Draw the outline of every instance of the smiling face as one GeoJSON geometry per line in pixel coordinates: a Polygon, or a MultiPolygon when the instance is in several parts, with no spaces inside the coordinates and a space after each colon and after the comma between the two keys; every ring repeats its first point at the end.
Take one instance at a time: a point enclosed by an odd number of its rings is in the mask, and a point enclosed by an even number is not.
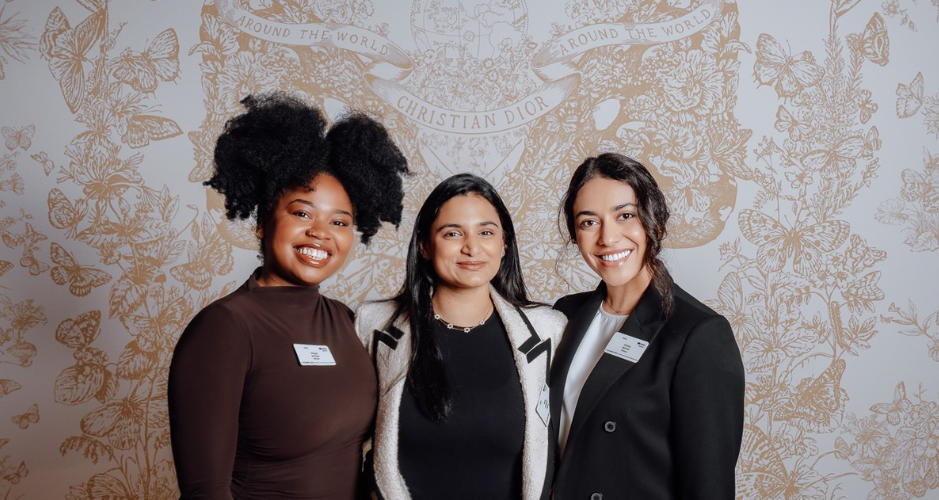
{"type": "Polygon", "coordinates": [[[594,270],[609,287],[623,287],[640,292],[644,291],[651,279],[651,274],[643,262],[647,244],[646,233],[639,216],[639,203],[634,190],[628,183],[597,176],[586,182],[578,193],[573,205],[574,225],[577,245],[588,266],[594,270]]]}
{"type": "Polygon", "coordinates": [[[286,191],[280,198],[270,216],[261,226],[258,233],[264,247],[264,262],[258,282],[261,286],[316,286],[332,275],[342,266],[354,241],[352,206],[345,190],[336,178],[327,174],[321,174],[313,179],[308,188],[296,188],[286,191]]]}
{"type": "Polygon", "coordinates": [[[421,245],[421,252],[424,258],[431,260],[437,277],[436,284],[438,290],[447,288],[464,290],[487,287],[500,268],[504,244],[504,236],[497,211],[486,199],[476,194],[454,196],[441,206],[433,223],[426,242],[421,245]]]}

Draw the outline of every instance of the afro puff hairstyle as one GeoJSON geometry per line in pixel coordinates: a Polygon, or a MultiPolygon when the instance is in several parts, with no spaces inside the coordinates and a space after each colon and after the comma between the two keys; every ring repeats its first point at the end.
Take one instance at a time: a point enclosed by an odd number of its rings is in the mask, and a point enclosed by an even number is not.
{"type": "Polygon", "coordinates": [[[312,180],[321,173],[332,175],[342,184],[352,203],[356,225],[366,246],[384,221],[398,226],[401,219],[403,193],[401,176],[408,173],[407,162],[383,126],[363,113],[352,113],[335,124],[327,135],[327,123],[320,110],[295,97],[282,92],[274,93],[245,97],[241,102],[248,110],[228,120],[217,141],[214,156],[215,169],[212,177],[203,184],[215,189],[225,197],[226,216],[230,219],[245,219],[254,216],[260,224],[267,220],[283,193],[291,189],[308,187],[312,180]]]}

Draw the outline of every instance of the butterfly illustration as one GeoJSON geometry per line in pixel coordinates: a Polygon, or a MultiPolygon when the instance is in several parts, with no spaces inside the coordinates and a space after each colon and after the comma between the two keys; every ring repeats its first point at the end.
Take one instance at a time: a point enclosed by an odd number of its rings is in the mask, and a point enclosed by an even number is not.
{"type": "Polygon", "coordinates": [[[884,260],[887,256],[887,252],[868,246],[862,237],[856,234],[852,234],[850,238],[850,244],[846,256],[852,264],[852,269],[866,269],[871,267],[877,263],[884,260]]]}
{"type": "Polygon", "coordinates": [[[20,263],[21,266],[28,269],[30,275],[37,276],[46,272],[49,268],[48,264],[37,259],[32,250],[26,250],[21,258],[20,263]]]}
{"type": "Polygon", "coordinates": [[[775,129],[780,132],[788,132],[790,139],[794,141],[799,141],[805,135],[809,134],[813,128],[810,125],[804,122],[797,120],[784,106],[780,105],[777,111],[776,116],[777,120],[774,125],[775,129]]]}
{"type": "Polygon", "coordinates": [[[107,21],[107,11],[103,9],[95,11],[74,28],[70,28],[68,21],[62,10],[56,6],[47,20],[45,30],[40,41],[40,51],[49,61],[49,67],[54,79],[58,81],[64,98],[71,112],[76,113],[85,100],[85,74],[83,64],[86,60],[86,55],[94,44],[102,39],[106,31],[107,21]]]}
{"type": "Polygon", "coordinates": [[[900,381],[895,389],[894,398],[892,403],[877,403],[870,407],[871,411],[885,416],[889,423],[896,426],[900,423],[902,413],[907,413],[913,406],[909,399],[907,399],[904,381],[900,381]]]}
{"type": "Polygon", "coordinates": [[[59,285],[64,285],[68,284],[70,292],[74,295],[81,297],[88,295],[93,288],[107,284],[112,279],[111,275],[104,271],[90,267],[80,266],[75,260],[72,254],[67,251],[58,243],[52,242],[50,248],[52,261],[57,265],[52,268],[51,275],[54,282],[59,285]]]}
{"type": "Polygon", "coordinates": [[[901,83],[897,85],[896,94],[898,97],[896,103],[896,113],[899,118],[908,118],[915,115],[919,110],[923,103],[924,95],[924,81],[922,73],[919,71],[910,84],[906,85],[901,83]]]}
{"type": "Polygon", "coordinates": [[[807,60],[805,56],[798,58],[793,58],[774,37],[763,32],[758,38],[756,58],[754,65],[754,74],[758,82],[762,85],[772,85],[780,97],[793,97],[806,88],[817,85],[824,74],[824,69],[814,62],[807,60]]]}
{"type": "Polygon", "coordinates": [[[806,167],[816,171],[821,171],[827,169],[842,170],[855,168],[856,164],[856,160],[860,155],[864,145],[864,139],[860,136],[852,136],[840,140],[832,149],[818,149],[811,151],[802,157],[802,162],[806,167]]]}
{"type": "Polygon", "coordinates": [[[93,310],[81,314],[73,319],[69,318],[62,321],[56,329],[55,334],[56,340],[70,348],[76,349],[90,345],[96,338],[100,331],[100,324],[101,312],[98,310],[93,310]]]}
{"type": "Polygon", "coordinates": [[[227,273],[233,267],[232,245],[224,239],[216,229],[214,223],[208,216],[203,216],[203,224],[193,224],[193,240],[187,249],[188,262],[175,266],[170,269],[171,274],[178,280],[191,286],[197,290],[204,290],[209,287],[214,276],[227,273]]]}
{"type": "Polygon", "coordinates": [[[22,430],[28,428],[30,424],[39,422],[40,417],[38,404],[32,404],[25,413],[19,415],[15,415],[11,418],[12,422],[19,426],[22,430]]]}
{"type": "Polygon", "coordinates": [[[5,245],[9,248],[16,248],[22,245],[27,252],[31,252],[40,248],[35,244],[48,238],[45,235],[37,231],[29,222],[24,222],[25,231],[21,234],[17,234],[7,231],[2,231],[2,239],[5,245]]]}
{"type": "Polygon", "coordinates": [[[35,125],[31,124],[26,126],[18,128],[3,126],[0,130],[5,140],[6,147],[11,151],[20,148],[24,150],[28,150],[32,143],[32,138],[35,132],[35,125]]]}
{"type": "Polygon", "coordinates": [[[182,134],[182,130],[176,122],[170,119],[154,115],[139,114],[132,117],[128,121],[127,130],[122,137],[122,142],[126,143],[132,148],[138,148],[143,147],[149,144],[150,140],[161,140],[174,137],[182,134]]]}
{"type": "Polygon", "coordinates": [[[859,97],[858,102],[860,118],[862,124],[866,124],[871,118],[873,114],[877,111],[878,107],[877,103],[873,102],[871,90],[862,89],[859,93],[859,97]]]}
{"type": "Polygon", "coordinates": [[[16,194],[21,195],[25,193],[25,186],[23,178],[15,171],[10,178],[2,181],[0,181],[0,191],[12,192],[16,194]]]}
{"type": "Polygon", "coordinates": [[[152,43],[142,53],[136,53],[129,48],[125,49],[121,54],[119,58],[111,62],[114,67],[114,77],[120,81],[129,85],[138,92],[150,93],[154,92],[160,80],[167,81],[175,79],[179,72],[179,62],[178,58],[179,46],[175,29],[169,28],[158,34],[152,43]]]}
{"type": "Polygon", "coordinates": [[[128,398],[119,401],[111,402],[90,412],[83,417],[80,423],[82,430],[91,436],[100,437],[107,437],[109,444],[120,450],[131,449],[140,438],[140,429],[147,415],[143,400],[138,398],[132,399],[128,398]]]}
{"type": "Polygon", "coordinates": [[[738,462],[739,473],[737,475],[735,499],[761,498],[773,499],[785,498],[791,485],[788,473],[778,451],[773,446],[766,434],[758,427],[748,423],[744,427],[741,446],[741,451],[738,462]]]}
{"type": "Polygon", "coordinates": [[[872,126],[865,137],[864,144],[860,153],[860,157],[867,159],[873,158],[874,151],[879,151],[882,145],[882,141],[879,137],[879,131],[876,126],[872,126]]]}
{"type": "Polygon", "coordinates": [[[21,384],[14,380],[8,379],[0,379],[0,397],[7,395],[18,390],[22,388],[21,384]]]}
{"type": "Polygon", "coordinates": [[[72,203],[62,191],[57,188],[53,188],[48,195],[47,202],[49,209],[49,220],[51,225],[57,229],[67,229],[72,230],[82,218],[83,214],[77,205],[72,203]]]}
{"type": "Polygon", "coordinates": [[[912,202],[920,202],[928,211],[936,211],[939,207],[939,175],[919,172],[911,169],[904,169],[900,175],[904,183],[901,189],[901,197],[907,201],[912,202]]]}
{"type": "Polygon", "coordinates": [[[889,61],[889,39],[884,20],[879,13],[875,12],[867,24],[861,35],[860,42],[860,50],[864,57],[872,62],[882,66],[886,65],[889,61]]]}
{"type": "Polygon", "coordinates": [[[28,475],[28,469],[26,468],[25,461],[22,461],[16,471],[10,474],[5,475],[3,478],[13,484],[18,484],[20,480],[28,475]]]}
{"type": "Polygon", "coordinates": [[[41,151],[41,152],[31,155],[31,158],[41,163],[46,176],[50,175],[51,171],[55,166],[54,162],[50,159],[45,151],[41,151]]]}
{"type": "Polygon", "coordinates": [[[192,311],[184,297],[180,297],[170,302],[160,309],[157,315],[145,315],[129,314],[121,316],[121,321],[130,334],[135,337],[137,346],[144,352],[152,353],[156,351],[175,335],[183,329],[190,316],[192,311]]]}
{"type": "Polygon", "coordinates": [[[806,276],[821,256],[838,248],[847,240],[850,232],[850,226],[846,221],[832,220],[805,227],[800,226],[787,228],[771,217],[758,211],[746,209],[741,212],[738,219],[742,234],[752,243],[758,245],[757,260],[761,267],[773,271],[781,269],[788,258],[792,258],[794,271],[806,276]]]}
{"type": "Polygon", "coordinates": [[[14,266],[11,262],[4,260],[0,260],[0,277],[1,277],[7,272],[13,268],[14,266]]]}
{"type": "Polygon", "coordinates": [[[880,271],[874,271],[869,273],[847,285],[843,293],[846,303],[851,310],[856,313],[860,313],[863,308],[868,310],[874,313],[874,307],[873,302],[883,300],[884,296],[884,292],[879,288],[878,283],[881,275],[880,271]]]}
{"type": "Polygon", "coordinates": [[[847,400],[847,393],[840,387],[841,379],[846,367],[846,362],[842,359],[837,359],[816,378],[807,377],[800,382],[791,396],[777,411],[775,415],[777,420],[787,421],[803,429],[819,430],[831,428],[831,421],[836,414],[844,411],[843,403],[847,400]]]}

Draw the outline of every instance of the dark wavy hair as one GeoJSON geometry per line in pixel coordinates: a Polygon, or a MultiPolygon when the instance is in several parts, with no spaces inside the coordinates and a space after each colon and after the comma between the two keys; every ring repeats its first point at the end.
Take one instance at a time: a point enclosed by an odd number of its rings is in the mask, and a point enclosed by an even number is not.
{"type": "Polygon", "coordinates": [[[522,275],[515,228],[507,208],[495,188],[485,180],[473,174],[464,173],[455,175],[441,182],[430,194],[419,211],[408,247],[405,281],[397,294],[391,299],[397,306],[391,319],[392,323],[402,316],[407,318],[411,333],[411,355],[407,376],[407,381],[422,413],[432,420],[438,421],[447,418],[451,405],[451,393],[443,365],[443,360],[434,335],[434,314],[431,300],[437,279],[432,260],[423,258],[420,248],[429,244],[433,225],[442,206],[453,197],[474,194],[486,199],[498,213],[505,240],[505,253],[498,271],[490,283],[500,295],[511,304],[521,307],[527,307],[537,304],[528,298],[522,275]]]}
{"type": "Polygon", "coordinates": [[[663,309],[667,317],[674,311],[673,280],[666,267],[659,257],[667,234],[667,223],[669,216],[669,211],[665,197],[651,173],[642,163],[624,155],[613,153],[604,153],[596,157],[589,157],[575,170],[567,190],[563,197],[558,217],[559,227],[562,217],[566,226],[568,243],[576,243],[574,204],[580,191],[587,182],[596,177],[609,179],[626,183],[634,190],[638,201],[638,216],[646,235],[646,248],[642,263],[652,271],[651,284],[661,296],[663,309]]]}
{"type": "Polygon", "coordinates": [[[293,188],[306,188],[317,175],[325,173],[333,176],[341,183],[351,201],[355,223],[366,246],[383,222],[390,222],[397,227],[401,219],[403,193],[401,176],[408,173],[406,160],[383,126],[363,113],[353,112],[342,118],[327,131],[327,122],[320,110],[298,98],[282,92],[246,96],[241,102],[247,110],[227,121],[217,141],[214,156],[215,169],[212,177],[204,183],[225,195],[226,216],[230,219],[245,219],[254,216],[260,225],[267,221],[283,193],[293,188]]]}

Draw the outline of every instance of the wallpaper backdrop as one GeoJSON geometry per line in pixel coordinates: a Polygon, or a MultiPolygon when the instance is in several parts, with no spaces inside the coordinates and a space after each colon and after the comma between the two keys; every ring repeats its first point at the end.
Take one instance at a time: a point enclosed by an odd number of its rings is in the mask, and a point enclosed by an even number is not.
{"type": "Polygon", "coordinates": [[[652,166],[674,210],[666,259],[678,282],[731,319],[747,368],[746,424],[738,474],[738,499],[939,499],[939,0],[428,0],[398,1],[364,0],[0,0],[0,499],[171,499],[176,493],[166,410],[166,374],[174,343],[194,312],[242,283],[258,262],[252,227],[223,221],[220,198],[200,185],[209,177],[214,139],[247,93],[281,88],[304,95],[335,118],[349,107],[369,111],[384,120],[410,161],[405,220],[398,232],[385,227],[369,248],[360,247],[324,290],[352,305],[391,294],[400,285],[405,246],[417,208],[436,183],[455,172],[475,172],[496,184],[516,218],[527,281],[537,299],[551,302],[563,294],[594,288],[597,280],[558,236],[556,207],[571,172],[587,155],[619,150],[652,166]]]}

